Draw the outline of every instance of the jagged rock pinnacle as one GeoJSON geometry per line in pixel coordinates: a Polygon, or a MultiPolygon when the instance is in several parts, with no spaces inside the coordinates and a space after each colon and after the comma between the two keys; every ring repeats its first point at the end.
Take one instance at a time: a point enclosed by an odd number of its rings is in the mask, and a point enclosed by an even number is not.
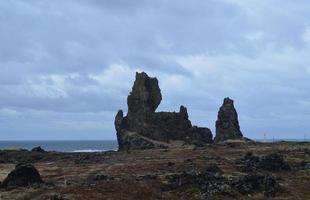
{"type": "Polygon", "coordinates": [[[140,73],[136,73],[136,79],[132,88],[132,91],[127,98],[128,110],[127,116],[124,116],[122,111],[118,112],[115,118],[115,125],[117,137],[119,145],[119,150],[158,148],[168,148],[175,141],[183,141],[184,143],[195,144],[204,144],[212,142],[212,134],[209,128],[200,128],[192,125],[190,120],[188,118],[187,107],[181,106],[179,112],[155,112],[161,101],[162,100],[161,91],[158,84],[158,79],[149,77],[145,72],[140,73]]]}
{"type": "Polygon", "coordinates": [[[218,118],[216,122],[216,131],[215,142],[221,142],[223,141],[232,139],[233,140],[238,139],[242,139],[243,137],[242,133],[241,133],[238,119],[238,115],[234,106],[234,101],[228,97],[224,99],[223,104],[220,108],[218,114],[218,118]]]}
{"type": "Polygon", "coordinates": [[[128,111],[129,114],[135,114],[141,112],[155,112],[156,109],[162,100],[161,91],[159,87],[157,78],[151,78],[144,72],[140,73],[136,73],[136,78],[131,92],[127,99],[128,111]]]}

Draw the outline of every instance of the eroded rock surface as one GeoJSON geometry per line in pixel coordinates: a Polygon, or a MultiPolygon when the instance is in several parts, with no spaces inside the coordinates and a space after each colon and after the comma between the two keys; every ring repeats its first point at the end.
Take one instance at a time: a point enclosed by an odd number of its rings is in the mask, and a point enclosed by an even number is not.
{"type": "Polygon", "coordinates": [[[214,141],[217,142],[222,142],[228,140],[239,140],[243,139],[243,136],[240,130],[239,122],[238,119],[238,115],[234,106],[234,101],[228,97],[224,99],[223,104],[220,108],[218,114],[218,118],[216,122],[216,135],[214,141]]]}
{"type": "Polygon", "coordinates": [[[120,110],[115,117],[115,125],[120,150],[138,149],[165,148],[171,146],[173,141],[182,141],[185,143],[195,144],[199,145],[213,142],[212,141],[212,134],[210,129],[193,126],[188,118],[187,108],[181,105],[179,112],[155,112],[162,99],[161,92],[156,78],[149,77],[146,73],[142,72],[143,73],[136,73],[136,79],[132,91],[127,98],[128,110],[127,116],[124,116],[123,111],[120,110]]]}

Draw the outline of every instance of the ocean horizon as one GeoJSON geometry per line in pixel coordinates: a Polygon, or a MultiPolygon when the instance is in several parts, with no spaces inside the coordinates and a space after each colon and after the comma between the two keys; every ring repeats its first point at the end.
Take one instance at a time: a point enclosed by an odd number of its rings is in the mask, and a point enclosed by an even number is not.
{"type": "Polygon", "coordinates": [[[30,150],[35,147],[40,146],[45,150],[47,151],[70,152],[95,152],[114,151],[118,149],[118,145],[116,140],[17,140],[13,141],[0,141],[0,150],[9,149],[25,149],[30,150]]]}
{"type": "MultiPolygon", "coordinates": [[[[118,149],[118,145],[117,140],[8,140],[6,141],[0,141],[0,150],[21,149],[25,149],[30,150],[35,147],[40,146],[46,151],[69,152],[94,152],[115,151],[118,149]]],[[[299,142],[310,142],[310,139],[286,139],[277,138],[273,139],[254,139],[255,141],[262,142],[276,142],[280,141],[299,142]]]]}

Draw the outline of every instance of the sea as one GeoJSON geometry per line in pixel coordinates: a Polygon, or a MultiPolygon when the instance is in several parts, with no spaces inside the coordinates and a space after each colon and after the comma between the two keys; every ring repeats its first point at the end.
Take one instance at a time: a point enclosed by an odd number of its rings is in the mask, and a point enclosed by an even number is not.
{"type": "Polygon", "coordinates": [[[35,147],[40,146],[45,150],[47,151],[68,152],[98,152],[111,151],[115,151],[118,149],[118,145],[116,140],[98,140],[94,141],[0,141],[0,149],[25,149],[30,150],[35,147]]]}
{"type": "MultiPolygon", "coordinates": [[[[30,150],[35,147],[40,146],[46,151],[69,152],[96,152],[115,151],[119,148],[116,140],[95,140],[93,141],[0,141],[0,150],[7,149],[25,149],[30,150]]],[[[261,142],[271,142],[269,143],[282,141],[301,142],[310,142],[308,139],[270,139],[266,140],[262,139],[256,139],[256,141],[261,142]]]]}

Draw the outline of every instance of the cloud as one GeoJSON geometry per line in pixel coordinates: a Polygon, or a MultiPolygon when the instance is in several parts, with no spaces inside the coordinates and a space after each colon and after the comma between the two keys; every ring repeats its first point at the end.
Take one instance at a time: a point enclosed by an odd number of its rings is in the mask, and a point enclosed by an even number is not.
{"type": "Polygon", "coordinates": [[[55,138],[115,138],[113,123],[114,113],[119,109],[126,109],[126,98],[131,88],[136,71],[145,71],[159,79],[163,95],[163,100],[158,110],[178,110],[181,104],[188,106],[192,123],[213,128],[218,109],[224,97],[230,96],[235,99],[244,132],[250,137],[260,137],[260,133],[268,130],[278,137],[298,137],[309,130],[306,122],[309,118],[309,107],[307,103],[310,99],[308,85],[310,72],[309,53],[309,3],[305,0],[294,2],[287,0],[206,0],[182,1],[120,0],[91,0],[87,1],[77,0],[59,1],[37,0],[0,1],[0,102],[1,130],[11,134],[11,139],[23,137],[55,138]]]}
{"type": "Polygon", "coordinates": [[[305,31],[304,32],[302,37],[303,39],[306,43],[310,43],[310,27],[306,27],[305,31]]]}
{"type": "Polygon", "coordinates": [[[0,95],[0,106],[5,107],[15,107],[28,108],[42,110],[74,112],[100,112],[106,110],[117,110],[119,105],[123,105],[125,104],[120,102],[126,98],[126,94],[129,90],[134,79],[135,72],[141,70],[128,67],[129,66],[118,64],[113,64],[97,74],[91,73],[86,74],[82,73],[48,74],[49,75],[35,75],[25,78],[20,84],[8,85],[0,85],[2,92],[0,95]]]}
{"type": "Polygon", "coordinates": [[[264,34],[262,31],[256,31],[258,32],[250,33],[245,35],[245,38],[251,41],[258,40],[262,38],[264,34]]]}
{"type": "Polygon", "coordinates": [[[20,113],[13,109],[3,108],[1,109],[0,110],[0,115],[1,117],[6,118],[14,117],[14,118],[19,116],[20,114],[20,113]]]}
{"type": "MultiPolygon", "coordinates": [[[[239,110],[240,121],[245,132],[250,133],[258,137],[263,130],[252,123],[249,124],[249,120],[262,123],[265,130],[272,130],[275,135],[281,135],[285,137],[293,137],[284,130],[288,123],[292,125],[298,122],[305,125],[309,119],[309,108],[304,104],[310,100],[307,93],[310,89],[307,84],[310,80],[309,74],[305,73],[308,69],[310,62],[304,58],[310,53],[310,49],[294,49],[289,47],[280,52],[275,52],[274,49],[267,49],[262,53],[253,58],[237,54],[211,55],[207,54],[203,55],[192,55],[178,58],[179,63],[193,75],[190,80],[193,90],[191,90],[190,96],[200,96],[201,103],[189,103],[194,110],[199,110],[204,101],[213,106],[207,109],[215,114],[218,102],[225,96],[233,97],[239,110]],[[270,122],[277,120],[277,128],[274,128],[276,124],[270,122]]],[[[307,132],[307,130],[301,130],[297,126],[293,126],[300,132],[307,132]]]]}

